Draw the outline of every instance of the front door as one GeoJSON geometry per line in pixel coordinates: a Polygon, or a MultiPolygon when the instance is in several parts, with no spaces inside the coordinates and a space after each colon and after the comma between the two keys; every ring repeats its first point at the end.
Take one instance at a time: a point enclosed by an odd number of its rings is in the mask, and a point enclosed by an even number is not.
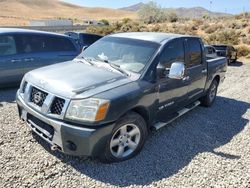
{"type": "Polygon", "coordinates": [[[10,35],[0,35],[0,86],[8,86],[11,84],[15,84],[19,82],[20,82],[23,76],[23,61],[18,52],[15,39],[14,36],[10,35]]]}
{"type": "MultiPolygon", "coordinates": [[[[180,79],[182,80],[172,79],[168,78],[168,71],[166,71],[166,75],[162,78],[158,78],[158,108],[157,119],[160,121],[164,121],[171,113],[175,112],[180,108],[182,107],[183,101],[187,100],[188,87],[190,83],[188,79],[180,79]]],[[[181,39],[175,39],[167,43],[160,56],[160,62],[161,66],[163,66],[168,70],[169,70],[173,62],[185,62],[184,39],[179,38],[181,39]]],[[[185,77],[187,76],[186,74],[185,77]]]]}

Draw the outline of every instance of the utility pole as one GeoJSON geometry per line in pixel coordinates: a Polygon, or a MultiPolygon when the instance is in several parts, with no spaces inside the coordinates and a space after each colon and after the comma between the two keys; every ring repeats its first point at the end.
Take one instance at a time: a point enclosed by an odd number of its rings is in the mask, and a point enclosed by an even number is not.
{"type": "Polygon", "coordinates": [[[210,13],[212,10],[212,6],[213,2],[214,1],[210,0],[210,13]]]}

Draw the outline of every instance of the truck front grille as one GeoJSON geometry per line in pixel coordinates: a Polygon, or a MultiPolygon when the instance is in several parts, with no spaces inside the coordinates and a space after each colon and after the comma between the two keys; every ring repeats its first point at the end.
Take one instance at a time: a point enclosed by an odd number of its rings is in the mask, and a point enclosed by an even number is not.
{"type": "Polygon", "coordinates": [[[61,115],[65,102],[65,100],[58,97],[55,97],[51,106],[51,109],[50,110],[52,114],[61,115]]]}
{"type": "Polygon", "coordinates": [[[39,88],[27,82],[22,85],[25,85],[21,87],[20,91],[20,93],[24,86],[26,88],[26,92],[22,94],[25,96],[23,97],[25,102],[34,109],[42,114],[58,119],[63,119],[66,111],[66,108],[69,104],[70,100],[66,98],[63,98],[39,88]]]}
{"type": "Polygon", "coordinates": [[[43,104],[48,94],[48,93],[42,91],[34,87],[32,87],[31,91],[30,100],[31,102],[40,107],[42,107],[43,104]]]}

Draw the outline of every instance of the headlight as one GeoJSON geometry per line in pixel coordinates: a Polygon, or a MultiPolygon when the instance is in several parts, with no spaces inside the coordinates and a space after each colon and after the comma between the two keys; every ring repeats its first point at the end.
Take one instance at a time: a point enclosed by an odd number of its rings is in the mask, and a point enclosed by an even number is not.
{"type": "Polygon", "coordinates": [[[100,121],[104,119],[106,115],[109,105],[109,101],[107,100],[91,98],[90,99],[78,100],[73,100],[71,101],[68,109],[66,114],[66,118],[68,119],[80,121],[92,121],[90,122],[100,121]]]}

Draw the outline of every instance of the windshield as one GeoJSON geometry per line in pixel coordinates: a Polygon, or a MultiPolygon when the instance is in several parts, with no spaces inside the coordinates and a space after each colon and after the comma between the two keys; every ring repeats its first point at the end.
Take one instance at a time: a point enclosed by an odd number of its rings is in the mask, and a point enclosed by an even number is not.
{"type": "Polygon", "coordinates": [[[115,65],[119,66],[122,70],[130,71],[136,73],[141,73],[146,64],[148,63],[160,45],[156,43],[132,39],[113,37],[106,37],[101,39],[82,52],[79,57],[88,58],[98,60],[115,65]]]}

